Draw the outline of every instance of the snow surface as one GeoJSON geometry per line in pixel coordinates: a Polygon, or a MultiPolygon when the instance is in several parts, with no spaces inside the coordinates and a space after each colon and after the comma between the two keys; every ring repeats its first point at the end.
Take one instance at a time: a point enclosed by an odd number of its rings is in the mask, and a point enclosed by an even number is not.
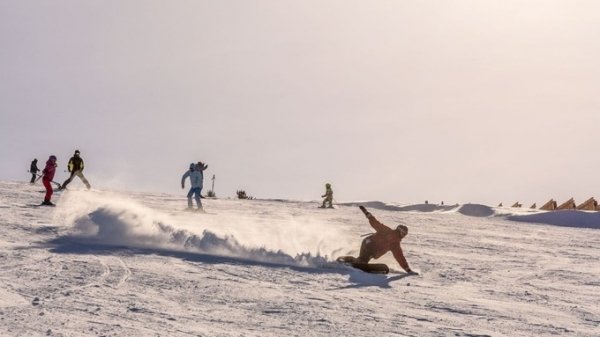
{"type": "Polygon", "coordinates": [[[56,208],[26,206],[42,202],[42,186],[16,182],[0,182],[0,336],[599,336],[600,245],[599,212],[544,212],[494,208],[483,205],[444,206],[426,205],[394,206],[379,202],[341,204],[335,209],[317,209],[318,203],[271,200],[203,200],[209,214],[182,212],[187,202],[183,196],[125,192],[69,190],[55,195],[56,208]],[[338,255],[356,255],[363,235],[372,231],[356,204],[365,204],[379,220],[391,226],[404,222],[410,230],[402,245],[408,261],[421,276],[407,276],[388,254],[376,261],[388,263],[393,271],[388,275],[370,275],[332,262],[338,255]]]}

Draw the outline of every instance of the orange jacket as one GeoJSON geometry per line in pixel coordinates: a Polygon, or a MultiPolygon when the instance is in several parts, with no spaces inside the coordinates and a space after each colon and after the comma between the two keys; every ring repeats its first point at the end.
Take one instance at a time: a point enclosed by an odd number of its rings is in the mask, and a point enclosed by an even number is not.
{"type": "Polygon", "coordinates": [[[397,231],[391,229],[377,220],[373,215],[369,214],[367,217],[371,226],[375,229],[376,233],[367,238],[370,240],[369,245],[370,246],[373,258],[377,259],[389,251],[391,251],[394,257],[399,264],[405,271],[409,272],[410,268],[403,253],[400,243],[402,239],[397,231]]]}

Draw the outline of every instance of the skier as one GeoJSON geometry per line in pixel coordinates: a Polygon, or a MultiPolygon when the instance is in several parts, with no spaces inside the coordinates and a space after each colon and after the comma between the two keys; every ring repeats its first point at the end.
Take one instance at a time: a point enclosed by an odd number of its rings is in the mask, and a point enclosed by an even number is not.
{"type": "Polygon", "coordinates": [[[67,168],[70,173],[70,177],[63,183],[60,189],[66,189],[67,185],[71,182],[74,176],[78,176],[86,186],[89,191],[91,187],[88,181],[85,177],[82,172],[84,168],[84,162],[80,155],[80,150],[75,150],[73,157],[70,158],[67,168]]]}
{"type": "Polygon", "coordinates": [[[34,159],[31,163],[29,172],[33,175],[32,176],[30,183],[33,184],[34,184],[36,180],[37,172],[39,172],[40,171],[37,165],[38,160],[35,157],[34,159]]]}
{"type": "Polygon", "coordinates": [[[183,190],[185,187],[185,179],[189,176],[191,187],[187,195],[188,201],[188,210],[193,210],[192,196],[194,196],[196,203],[198,211],[203,211],[202,204],[200,198],[200,193],[202,186],[202,176],[201,171],[197,170],[197,164],[191,163],[188,170],[182,177],[181,182],[181,186],[183,190]]]}
{"type": "Polygon", "coordinates": [[[333,192],[331,188],[331,184],[328,183],[324,186],[326,187],[326,191],[324,195],[321,196],[325,198],[320,208],[325,208],[327,203],[329,204],[328,208],[333,208],[332,204],[333,200],[333,192]]]}
{"type": "Polygon", "coordinates": [[[398,225],[396,229],[393,230],[380,222],[363,206],[358,206],[368,219],[370,224],[376,231],[376,233],[374,233],[365,238],[362,242],[358,258],[351,258],[354,260],[346,262],[368,263],[372,259],[377,259],[389,251],[391,251],[394,257],[399,264],[408,274],[419,274],[411,270],[405,258],[400,244],[402,240],[408,233],[408,228],[403,225],[398,225]]]}
{"type": "Polygon", "coordinates": [[[50,183],[51,183],[54,177],[55,171],[57,166],[56,162],[57,158],[53,155],[51,155],[46,163],[44,170],[42,171],[43,175],[42,180],[44,186],[46,190],[46,194],[42,205],[53,206],[55,205],[50,201],[53,193],[53,189],[50,183]]]}

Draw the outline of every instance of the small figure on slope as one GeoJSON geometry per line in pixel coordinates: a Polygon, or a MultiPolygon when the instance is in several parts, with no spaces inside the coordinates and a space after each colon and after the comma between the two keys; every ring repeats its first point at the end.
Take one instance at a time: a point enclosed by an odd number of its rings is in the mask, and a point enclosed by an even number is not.
{"type": "Polygon", "coordinates": [[[341,258],[344,262],[361,263],[367,263],[372,259],[378,259],[390,250],[394,257],[401,267],[409,274],[418,274],[411,270],[405,258],[400,244],[402,240],[408,233],[408,229],[405,225],[400,225],[394,230],[381,223],[363,206],[358,206],[368,219],[370,224],[377,232],[366,237],[362,242],[358,258],[346,257],[341,258]]]}
{"type": "Polygon", "coordinates": [[[187,195],[188,201],[188,210],[193,210],[192,196],[194,196],[198,210],[203,211],[202,204],[200,198],[200,193],[202,186],[202,176],[200,171],[195,169],[197,164],[191,163],[188,171],[186,171],[182,177],[181,182],[181,186],[183,190],[185,187],[185,179],[189,176],[191,187],[187,195]]]}
{"type": "Polygon", "coordinates": [[[53,193],[53,189],[51,183],[54,177],[55,171],[57,166],[56,162],[57,158],[53,155],[51,155],[46,163],[46,165],[42,172],[43,174],[42,181],[44,186],[46,190],[46,194],[42,205],[53,206],[55,205],[51,201],[51,197],[53,193]]]}
{"type": "Polygon", "coordinates": [[[32,174],[31,180],[30,183],[33,184],[35,183],[37,176],[37,172],[39,172],[40,171],[37,165],[38,160],[35,158],[31,163],[29,172],[32,174]]]}
{"type": "Polygon", "coordinates": [[[75,149],[74,155],[70,159],[67,166],[69,173],[70,171],[70,177],[62,184],[61,189],[65,189],[75,176],[78,176],[86,186],[89,191],[91,187],[88,181],[85,177],[82,172],[84,168],[84,162],[80,155],[80,151],[75,149]]]}
{"type": "Polygon", "coordinates": [[[324,199],[322,205],[321,204],[320,208],[326,208],[326,204],[328,203],[328,208],[333,208],[332,201],[333,203],[333,192],[331,188],[331,184],[328,183],[324,186],[326,187],[326,191],[324,195],[321,196],[325,198],[324,199]]]}

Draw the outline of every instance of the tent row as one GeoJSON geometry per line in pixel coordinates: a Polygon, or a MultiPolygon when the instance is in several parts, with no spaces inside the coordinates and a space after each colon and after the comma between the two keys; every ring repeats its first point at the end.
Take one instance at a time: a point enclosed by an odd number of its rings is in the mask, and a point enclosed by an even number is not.
{"type": "MultiPolygon", "coordinates": [[[[597,201],[593,197],[578,205],[575,203],[574,198],[571,198],[565,202],[559,205],[554,199],[550,199],[550,200],[538,209],[542,210],[550,210],[548,211],[557,210],[579,210],[596,211],[600,211],[600,207],[597,201]]],[[[515,202],[511,207],[516,208],[520,208],[523,206],[519,202],[515,202]]],[[[536,209],[537,207],[535,202],[529,209],[536,209]]],[[[502,203],[500,203],[498,207],[502,207],[502,203]]]]}

